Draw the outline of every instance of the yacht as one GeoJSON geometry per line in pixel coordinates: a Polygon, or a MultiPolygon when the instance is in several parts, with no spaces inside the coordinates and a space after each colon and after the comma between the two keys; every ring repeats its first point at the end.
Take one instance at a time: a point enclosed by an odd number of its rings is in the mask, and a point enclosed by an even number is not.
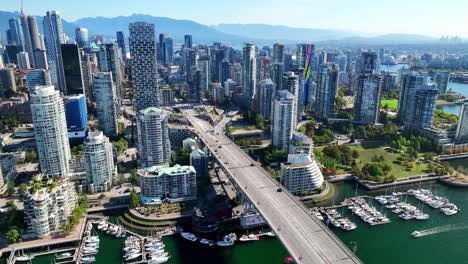
{"type": "Polygon", "coordinates": [[[232,241],[219,241],[218,240],[217,245],[222,247],[233,246],[234,244],[234,242],[232,241]]]}
{"type": "Polygon", "coordinates": [[[128,261],[128,260],[132,260],[137,258],[141,256],[143,254],[139,253],[131,253],[129,254],[124,256],[124,259],[128,261]]]}
{"type": "Polygon", "coordinates": [[[62,253],[57,256],[60,258],[64,258],[71,257],[73,254],[69,252],[64,252],[66,253],[62,253]]]}
{"type": "MultiPolygon", "coordinates": [[[[276,234],[272,231],[268,232],[265,234],[270,237],[276,237],[276,234]]],[[[323,216],[322,219],[323,221],[323,216]]]]}
{"type": "Polygon", "coordinates": [[[429,219],[429,215],[427,214],[419,213],[421,214],[417,214],[416,217],[417,220],[424,220],[429,219]]]}
{"type": "Polygon", "coordinates": [[[313,213],[316,218],[322,221],[324,220],[324,219],[320,212],[316,211],[313,213]]]}
{"type": "Polygon", "coordinates": [[[411,234],[413,237],[417,237],[421,236],[421,232],[419,231],[415,231],[411,234]]]}
{"type": "Polygon", "coordinates": [[[194,234],[186,232],[181,232],[181,236],[184,238],[193,242],[197,240],[197,238],[194,234]]]}
{"type": "Polygon", "coordinates": [[[91,243],[98,242],[100,241],[98,236],[87,236],[86,238],[85,236],[84,242],[87,243],[91,243]]]}
{"type": "Polygon", "coordinates": [[[86,256],[81,259],[81,263],[88,263],[93,262],[95,261],[95,257],[93,256],[86,256]]]}
{"type": "Polygon", "coordinates": [[[159,264],[167,262],[169,260],[169,256],[165,256],[163,257],[158,257],[152,258],[146,263],[151,264],[159,264]]]}

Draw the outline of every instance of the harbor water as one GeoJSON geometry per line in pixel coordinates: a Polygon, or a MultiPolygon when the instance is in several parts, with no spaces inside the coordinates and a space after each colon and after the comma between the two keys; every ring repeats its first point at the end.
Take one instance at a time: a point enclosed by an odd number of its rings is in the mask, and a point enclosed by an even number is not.
{"type": "MultiPolygon", "coordinates": [[[[434,195],[444,196],[457,205],[461,210],[458,214],[451,216],[444,215],[438,209],[434,209],[420,202],[411,196],[401,198],[411,204],[418,207],[431,216],[428,220],[403,220],[386,208],[379,205],[374,201],[369,202],[390,218],[391,223],[383,225],[373,226],[368,225],[346,208],[338,209],[338,212],[357,224],[357,229],[348,232],[335,228],[330,225],[330,229],[352,250],[354,242],[357,246],[356,254],[365,263],[393,264],[398,263],[402,264],[419,263],[431,264],[450,263],[468,263],[468,210],[468,190],[449,187],[436,183],[417,184],[400,188],[369,192],[359,188],[356,190],[355,184],[341,183],[335,185],[336,193],[334,200],[324,205],[340,204],[345,198],[353,197],[357,194],[375,196],[395,191],[404,191],[411,188],[422,188],[431,189],[434,195]],[[428,235],[417,238],[410,236],[413,231],[434,230],[428,235]]],[[[263,238],[258,241],[242,243],[238,242],[232,247],[209,247],[196,242],[191,242],[178,235],[163,238],[171,259],[166,263],[189,264],[207,263],[234,264],[282,264],[288,253],[277,238],[263,238]]],[[[99,251],[96,257],[96,264],[122,263],[121,256],[122,240],[100,233],[101,241],[99,251]]],[[[32,264],[52,264],[52,255],[34,258],[32,264]]],[[[465,164],[467,160],[462,160],[460,164],[465,164]]]]}
{"type": "MultiPolygon", "coordinates": [[[[468,84],[464,84],[460,83],[449,82],[448,87],[448,88],[465,96],[468,96],[468,84]]],[[[460,105],[454,105],[456,104],[452,105],[446,105],[438,106],[439,109],[441,109],[446,112],[457,115],[458,116],[460,112],[460,105]]]]}

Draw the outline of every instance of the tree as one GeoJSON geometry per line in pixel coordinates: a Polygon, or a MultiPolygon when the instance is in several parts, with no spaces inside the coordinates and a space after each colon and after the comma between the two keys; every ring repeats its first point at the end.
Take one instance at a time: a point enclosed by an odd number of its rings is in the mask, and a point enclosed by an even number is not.
{"type": "Polygon", "coordinates": [[[256,128],[261,129],[263,130],[265,127],[264,123],[264,119],[263,116],[259,115],[257,115],[255,119],[255,124],[256,128]]]}
{"type": "Polygon", "coordinates": [[[24,196],[27,194],[28,188],[26,183],[22,183],[22,185],[21,183],[18,190],[21,195],[24,196]]]}
{"type": "Polygon", "coordinates": [[[9,195],[13,195],[15,192],[15,187],[13,182],[12,181],[8,181],[7,186],[7,194],[9,195]]]}
{"type": "Polygon", "coordinates": [[[28,163],[34,162],[37,161],[38,157],[37,151],[34,149],[26,151],[25,158],[25,162],[28,163]]]}
{"type": "Polygon", "coordinates": [[[6,238],[9,240],[10,244],[16,243],[20,235],[18,230],[14,229],[11,230],[6,233],[6,238]]]}
{"type": "Polygon", "coordinates": [[[129,204],[131,208],[135,208],[139,206],[140,204],[140,200],[138,195],[134,189],[132,189],[130,193],[130,204],[129,204]]]}

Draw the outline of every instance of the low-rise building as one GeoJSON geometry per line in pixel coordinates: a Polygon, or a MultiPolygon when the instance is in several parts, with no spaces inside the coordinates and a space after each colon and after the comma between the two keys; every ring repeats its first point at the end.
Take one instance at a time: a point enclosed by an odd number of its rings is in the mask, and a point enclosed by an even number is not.
{"type": "Polygon", "coordinates": [[[3,178],[8,181],[14,181],[14,180],[16,176],[16,157],[14,153],[1,153],[0,156],[0,165],[2,172],[3,178]]]}
{"type": "Polygon", "coordinates": [[[163,199],[168,199],[172,201],[178,201],[195,200],[197,196],[196,173],[195,168],[191,166],[183,166],[177,165],[170,167],[165,165],[161,166],[155,166],[137,170],[140,178],[140,190],[141,188],[140,196],[143,204],[155,204],[160,203],[163,199]]]}
{"type": "Polygon", "coordinates": [[[316,161],[308,155],[304,154],[289,154],[287,163],[281,163],[281,184],[286,188],[292,193],[296,195],[313,191],[321,187],[324,181],[323,175],[316,161]]]}
{"type": "Polygon", "coordinates": [[[307,136],[303,134],[298,132],[294,132],[290,141],[289,146],[289,154],[306,154],[310,156],[314,155],[313,154],[313,147],[314,147],[312,139],[311,139],[307,136]]]}
{"type": "MultiPolygon", "coordinates": [[[[24,202],[25,221],[27,224],[28,233],[30,233],[37,238],[44,238],[49,236],[54,231],[59,229],[71,216],[77,202],[77,198],[74,186],[71,182],[66,180],[59,183],[54,187],[44,187],[37,190],[33,193],[29,193],[24,202]]],[[[48,186],[53,186],[52,179],[49,179],[48,186]]]]}

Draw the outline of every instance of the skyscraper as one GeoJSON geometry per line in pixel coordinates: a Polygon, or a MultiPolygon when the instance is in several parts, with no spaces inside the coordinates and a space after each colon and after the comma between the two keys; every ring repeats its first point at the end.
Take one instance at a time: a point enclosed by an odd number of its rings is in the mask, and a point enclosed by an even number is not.
{"type": "Polygon", "coordinates": [[[75,29],[75,39],[78,46],[80,48],[88,47],[89,45],[89,38],[88,29],[86,28],[81,28],[79,27],[75,29]]]}
{"type": "Polygon", "coordinates": [[[48,64],[47,54],[45,49],[39,49],[39,48],[34,50],[34,64],[35,62],[34,68],[37,69],[42,69],[47,70],[49,69],[48,64]]]}
{"type": "Polygon", "coordinates": [[[173,53],[174,55],[173,46],[173,39],[169,37],[166,37],[164,40],[163,46],[164,62],[165,65],[172,65],[173,63],[173,53]]]}
{"type": "Polygon", "coordinates": [[[313,64],[314,66],[313,59],[315,49],[314,45],[310,44],[299,44],[297,48],[297,52],[296,59],[298,62],[298,68],[303,69],[304,81],[303,96],[304,102],[302,103],[306,106],[309,105],[309,96],[313,80],[313,73],[315,69],[313,69],[313,64]]]}
{"type": "Polygon", "coordinates": [[[192,39],[192,35],[185,35],[184,38],[184,49],[192,49],[193,47],[192,39]]]}
{"type": "Polygon", "coordinates": [[[100,131],[90,132],[84,143],[83,149],[87,180],[90,192],[105,191],[109,190],[114,180],[116,171],[113,158],[113,148],[112,144],[106,136],[100,131]]]}
{"type": "Polygon", "coordinates": [[[253,101],[255,97],[256,89],[256,64],[255,45],[250,43],[245,43],[243,48],[242,73],[242,77],[243,85],[242,89],[243,97],[247,99],[248,107],[250,110],[253,106],[253,101]]]}
{"type": "Polygon", "coordinates": [[[207,176],[209,172],[209,166],[208,164],[209,160],[209,156],[203,151],[199,149],[196,149],[190,152],[190,166],[193,166],[196,172],[197,177],[207,176]]]}
{"type": "Polygon", "coordinates": [[[197,103],[201,101],[203,97],[203,93],[201,88],[202,82],[202,78],[201,71],[199,70],[194,69],[192,74],[189,76],[188,83],[188,87],[187,96],[189,101],[192,102],[197,102],[197,103]]]}
{"type": "Polygon", "coordinates": [[[270,79],[265,79],[260,82],[258,97],[257,110],[259,114],[263,116],[265,120],[270,120],[271,118],[271,113],[273,97],[275,93],[274,82],[270,79]]]}
{"type": "Polygon", "coordinates": [[[279,63],[283,64],[284,62],[284,48],[285,48],[283,44],[282,44],[277,43],[273,45],[273,63],[279,63]]]}
{"type": "Polygon", "coordinates": [[[65,77],[66,87],[64,94],[68,95],[77,94],[85,94],[84,88],[82,66],[80,52],[79,47],[75,44],[61,44],[61,51],[63,63],[63,69],[65,77]]]}
{"type": "Polygon", "coordinates": [[[63,177],[67,177],[69,172],[69,163],[71,156],[67,129],[65,112],[63,100],[60,95],[59,91],[55,90],[54,86],[38,86],[30,96],[31,98],[30,103],[35,136],[41,172],[46,175],[58,176],[63,177]]]}
{"type": "Polygon", "coordinates": [[[420,89],[426,82],[426,75],[416,72],[403,72],[401,79],[399,102],[398,107],[397,118],[402,124],[407,125],[411,112],[411,105],[414,104],[414,97],[416,90],[420,89]]]}
{"type": "Polygon", "coordinates": [[[436,73],[435,78],[435,82],[437,83],[437,87],[439,90],[439,94],[443,94],[447,92],[448,85],[450,78],[450,72],[446,71],[440,71],[436,73]]]}
{"type": "Polygon", "coordinates": [[[17,60],[18,64],[17,63],[18,69],[25,70],[30,69],[30,64],[29,57],[27,52],[21,51],[23,52],[19,52],[15,55],[17,56],[17,60]]]}
{"type": "Polygon", "coordinates": [[[119,31],[115,34],[117,34],[117,42],[118,46],[121,51],[122,58],[125,62],[126,58],[126,52],[125,39],[124,35],[122,31],[119,31]]]}
{"type": "Polygon", "coordinates": [[[116,42],[105,44],[100,45],[98,58],[99,62],[99,67],[101,72],[112,72],[112,79],[116,86],[116,94],[118,99],[120,99],[122,95],[122,76],[119,58],[118,57],[118,46],[116,42]]]}
{"type": "Polygon", "coordinates": [[[16,82],[14,74],[14,69],[9,67],[7,68],[0,69],[0,97],[5,97],[8,93],[11,94],[11,92],[16,92],[16,82]]]}
{"type": "Polygon", "coordinates": [[[283,88],[283,84],[282,80],[284,73],[284,68],[282,63],[274,63],[273,66],[273,81],[275,85],[275,89],[276,91],[284,89],[283,88]]]}
{"type": "Polygon", "coordinates": [[[380,108],[380,97],[382,89],[382,76],[378,74],[365,73],[360,75],[358,79],[357,89],[357,93],[354,106],[354,120],[358,123],[368,125],[375,125],[378,121],[378,116],[380,108]]]}
{"type": "Polygon", "coordinates": [[[459,117],[459,121],[458,126],[456,131],[455,140],[458,142],[468,142],[468,103],[463,103],[465,104],[461,105],[459,117]]]}
{"type": "Polygon", "coordinates": [[[138,115],[137,127],[138,131],[138,143],[137,147],[138,151],[138,162],[141,167],[149,167],[157,165],[161,165],[170,160],[171,152],[167,122],[168,124],[168,118],[161,108],[150,107],[139,112],[138,115]]]}
{"type": "Polygon", "coordinates": [[[282,85],[283,89],[287,90],[293,94],[296,101],[295,104],[296,109],[294,111],[296,112],[297,116],[296,115],[296,120],[300,120],[302,119],[303,107],[303,103],[299,104],[300,102],[299,98],[300,94],[299,76],[297,75],[293,72],[290,71],[285,73],[282,77],[282,85]]]}
{"type": "Polygon", "coordinates": [[[25,51],[24,40],[23,35],[22,28],[20,24],[20,20],[18,18],[14,17],[14,18],[9,19],[8,24],[9,22],[9,33],[11,39],[10,39],[8,44],[12,44],[17,46],[19,47],[21,51],[25,51]]]}
{"type": "Polygon", "coordinates": [[[28,90],[29,93],[32,93],[36,87],[37,86],[48,86],[52,85],[51,80],[50,73],[48,70],[38,69],[34,69],[36,70],[31,70],[26,73],[26,86],[28,90]]]}
{"type": "Polygon", "coordinates": [[[82,51],[81,52],[81,61],[82,65],[83,81],[84,89],[86,97],[94,101],[93,76],[93,71],[96,70],[95,64],[92,61],[91,55],[87,54],[82,51]]]}
{"type": "Polygon", "coordinates": [[[129,24],[129,29],[130,33],[129,42],[131,57],[131,69],[133,80],[134,96],[135,106],[137,113],[149,107],[157,107],[160,103],[160,98],[156,62],[156,60],[155,25],[143,22],[138,22],[129,24]]]}
{"type": "Polygon", "coordinates": [[[410,114],[408,118],[407,122],[405,122],[405,128],[410,129],[416,130],[421,129],[428,129],[433,128],[433,124],[434,114],[436,107],[436,101],[438,97],[438,90],[436,85],[426,86],[416,90],[410,108],[410,114]]]}
{"type": "Polygon", "coordinates": [[[47,53],[48,62],[51,75],[52,81],[55,87],[60,91],[65,94],[67,94],[67,90],[64,71],[62,55],[61,44],[65,43],[60,13],[57,11],[48,11],[43,19],[44,37],[47,53]]]}
{"type": "Polygon", "coordinates": [[[272,105],[272,118],[271,122],[272,136],[272,145],[278,149],[282,149],[288,152],[288,147],[292,134],[295,129],[296,119],[297,114],[295,113],[296,108],[295,104],[296,100],[293,94],[286,90],[281,90],[276,92],[272,105]]]}
{"type": "Polygon", "coordinates": [[[44,49],[41,45],[39,35],[38,27],[36,17],[32,16],[25,16],[23,13],[20,18],[23,35],[24,45],[25,50],[28,54],[30,62],[34,68],[37,68],[34,55],[34,51],[41,48],[44,49]]]}
{"type": "Polygon", "coordinates": [[[362,52],[361,57],[359,61],[359,65],[358,74],[363,73],[373,73],[377,71],[378,69],[378,58],[376,53],[374,52],[369,51],[367,52],[362,52]]]}
{"type": "Polygon", "coordinates": [[[96,102],[97,117],[100,130],[102,130],[106,136],[114,137],[118,135],[118,124],[117,120],[118,116],[117,102],[116,87],[113,81],[111,72],[100,72],[94,74],[93,80],[94,88],[94,94],[96,102]]]}
{"type": "Polygon", "coordinates": [[[318,72],[316,93],[315,100],[315,114],[317,119],[322,120],[327,119],[333,116],[334,112],[335,98],[338,87],[338,78],[339,68],[337,64],[333,63],[327,63],[319,66],[318,72]]]}

